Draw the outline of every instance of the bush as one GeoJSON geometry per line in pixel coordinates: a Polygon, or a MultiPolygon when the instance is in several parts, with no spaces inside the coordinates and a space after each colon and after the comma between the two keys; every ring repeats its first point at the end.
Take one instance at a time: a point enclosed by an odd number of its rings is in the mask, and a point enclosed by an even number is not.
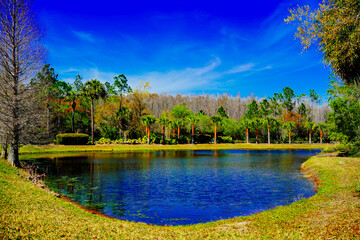
{"type": "Polygon", "coordinates": [[[88,143],[89,139],[89,135],[80,133],[66,133],[64,134],[60,134],[56,135],[56,142],[57,144],[70,145],[85,145],[88,143]]]}
{"type": "Polygon", "coordinates": [[[197,143],[211,143],[213,139],[211,135],[207,134],[198,134],[200,135],[196,135],[195,139],[197,143]]]}
{"type": "Polygon", "coordinates": [[[217,143],[234,143],[234,141],[231,136],[222,136],[217,138],[217,143]]]}

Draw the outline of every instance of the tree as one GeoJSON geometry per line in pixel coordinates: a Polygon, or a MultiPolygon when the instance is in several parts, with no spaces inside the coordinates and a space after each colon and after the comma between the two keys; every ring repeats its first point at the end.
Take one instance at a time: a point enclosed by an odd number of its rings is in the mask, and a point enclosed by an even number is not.
{"type": "Polygon", "coordinates": [[[311,141],[312,131],[315,131],[316,127],[317,129],[317,124],[316,124],[312,122],[307,122],[305,123],[305,127],[309,132],[309,142],[311,145],[311,141]]]}
{"type": "Polygon", "coordinates": [[[360,79],[360,42],[359,19],[360,6],[358,0],[328,0],[323,2],[318,9],[310,10],[309,6],[298,7],[295,9],[290,9],[290,16],[285,21],[289,23],[294,21],[298,26],[295,35],[300,40],[304,50],[306,50],[313,44],[317,44],[323,54],[323,60],[325,64],[330,65],[332,70],[335,75],[342,79],[344,83],[349,84],[358,83],[360,79]]]}
{"type": "Polygon", "coordinates": [[[82,95],[87,98],[90,99],[91,103],[91,130],[92,144],[94,144],[94,111],[95,113],[94,105],[94,101],[98,100],[99,98],[103,98],[107,95],[104,85],[96,79],[92,79],[92,80],[85,82],[85,83],[82,89],[82,95]]]}
{"type": "Polygon", "coordinates": [[[148,116],[143,116],[140,120],[142,124],[146,127],[146,131],[148,144],[150,144],[150,127],[154,124],[156,123],[156,117],[153,115],[146,115],[148,116]]]}
{"type": "Polygon", "coordinates": [[[320,134],[320,144],[324,143],[323,142],[323,139],[324,131],[327,127],[327,124],[323,123],[319,123],[318,126],[320,134]]]}
{"type": "Polygon", "coordinates": [[[170,113],[167,111],[163,111],[160,118],[159,119],[159,123],[162,127],[163,143],[165,140],[165,127],[169,125],[170,121],[170,116],[169,118],[170,113]]]}
{"type": "Polygon", "coordinates": [[[217,144],[217,127],[221,124],[222,120],[222,117],[221,117],[217,115],[211,117],[211,121],[213,122],[214,126],[214,143],[217,144]]]}
{"type": "Polygon", "coordinates": [[[260,114],[258,103],[257,105],[256,99],[255,101],[254,99],[247,107],[248,111],[247,109],[246,117],[250,119],[251,119],[255,118],[260,117],[261,112],[260,114]]]}
{"type": "Polygon", "coordinates": [[[270,144],[271,143],[270,138],[270,128],[274,126],[276,126],[276,119],[272,117],[266,117],[263,122],[267,129],[268,135],[268,144],[270,144]]]}
{"type": "Polygon", "coordinates": [[[257,117],[252,119],[251,120],[250,124],[251,128],[256,129],[256,143],[259,143],[259,126],[260,128],[263,124],[263,122],[262,118],[257,117]]]}
{"type": "Polygon", "coordinates": [[[291,144],[291,136],[292,138],[291,132],[293,128],[294,130],[295,124],[295,122],[291,121],[287,121],[289,122],[285,122],[284,125],[285,129],[287,129],[289,133],[289,144],[291,144]]]}
{"type": "Polygon", "coordinates": [[[34,98],[35,94],[31,90],[29,82],[32,77],[40,67],[45,54],[45,52],[40,42],[41,41],[42,33],[37,25],[35,15],[33,14],[32,7],[29,1],[23,0],[1,0],[0,5],[0,69],[3,73],[0,79],[0,84],[1,88],[0,93],[1,97],[0,120],[4,127],[4,131],[8,134],[10,147],[9,149],[8,160],[14,166],[20,167],[20,163],[18,153],[21,133],[24,128],[29,128],[26,125],[28,119],[35,117],[31,113],[31,109],[24,109],[28,106],[27,102],[34,98]]]}
{"type": "Polygon", "coordinates": [[[36,87],[40,89],[42,88],[44,90],[40,92],[40,97],[44,99],[46,106],[46,122],[47,136],[49,139],[50,135],[50,113],[51,101],[55,98],[57,97],[58,93],[56,84],[58,80],[57,81],[58,76],[55,72],[54,68],[50,67],[50,64],[45,64],[40,71],[36,74],[35,78],[31,80],[31,85],[36,87]]]}
{"type": "Polygon", "coordinates": [[[129,129],[132,117],[132,112],[129,108],[125,107],[120,107],[122,108],[119,108],[115,115],[117,124],[118,124],[118,128],[124,133],[123,142],[127,141],[126,140],[126,131],[129,129]]]}
{"type": "Polygon", "coordinates": [[[337,141],[341,143],[355,143],[359,141],[360,137],[359,124],[360,126],[360,107],[359,103],[360,97],[360,86],[353,86],[353,87],[333,82],[332,87],[328,90],[328,94],[330,97],[330,104],[329,104],[333,111],[328,114],[329,139],[337,141]]]}
{"type": "MultiPolygon", "coordinates": [[[[121,96],[120,97],[120,104],[118,113],[121,115],[123,111],[122,110],[123,96],[128,93],[131,93],[132,91],[131,87],[128,85],[127,81],[128,81],[124,74],[120,74],[120,75],[114,77],[114,83],[112,86],[110,83],[106,82],[105,85],[109,94],[113,94],[121,96]]],[[[119,136],[120,138],[121,136],[121,131],[122,129],[120,127],[119,136]]],[[[122,116],[120,116],[118,117],[122,118],[122,116]]]]}
{"type": "Polygon", "coordinates": [[[282,90],[284,91],[280,94],[278,96],[279,101],[281,102],[283,107],[289,112],[291,112],[293,109],[295,105],[295,103],[294,98],[296,97],[293,90],[289,87],[286,87],[282,90]]]}
{"type": "Polygon", "coordinates": [[[75,130],[75,116],[76,100],[81,97],[81,88],[83,87],[82,80],[81,82],[82,78],[78,73],[75,78],[74,84],[71,86],[69,86],[69,88],[67,92],[66,93],[66,97],[65,95],[66,100],[70,102],[70,104],[72,111],[72,131],[74,134],[75,130]]]}
{"type": "Polygon", "coordinates": [[[264,99],[264,100],[260,102],[260,115],[265,117],[271,114],[272,110],[271,112],[271,107],[269,101],[266,99],[264,99]]]}
{"type": "Polygon", "coordinates": [[[224,106],[220,106],[217,111],[217,115],[223,118],[228,118],[228,116],[224,108],[222,107],[224,106]]]}
{"type": "Polygon", "coordinates": [[[246,117],[242,117],[244,118],[240,119],[240,123],[242,127],[246,129],[246,143],[249,143],[249,128],[250,128],[252,123],[251,119],[250,119],[246,117]]]}
{"type": "Polygon", "coordinates": [[[191,112],[186,105],[187,104],[181,104],[173,107],[171,111],[171,114],[174,118],[174,122],[177,123],[178,131],[178,137],[180,137],[180,127],[185,125],[187,119],[191,114],[191,112]]]}
{"type": "Polygon", "coordinates": [[[195,126],[199,120],[199,118],[194,113],[190,113],[192,114],[188,116],[186,120],[191,126],[192,140],[192,144],[196,143],[195,142],[195,126]]]}

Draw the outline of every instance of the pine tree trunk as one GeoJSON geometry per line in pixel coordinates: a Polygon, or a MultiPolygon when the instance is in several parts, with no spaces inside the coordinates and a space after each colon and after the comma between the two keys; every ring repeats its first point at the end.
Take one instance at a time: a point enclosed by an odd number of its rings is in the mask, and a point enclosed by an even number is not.
{"type": "Polygon", "coordinates": [[[256,128],[256,144],[260,143],[258,141],[258,134],[259,136],[258,128],[256,128]]]}
{"type": "Polygon", "coordinates": [[[180,136],[180,126],[178,126],[178,139],[180,136]]]}
{"type": "Polygon", "coordinates": [[[309,142],[311,145],[311,129],[309,132],[309,142]]]}
{"type": "Polygon", "coordinates": [[[148,126],[148,144],[150,144],[150,126],[148,126]]]}
{"type": "Polygon", "coordinates": [[[270,137],[270,125],[268,125],[268,144],[271,144],[270,137]]]}

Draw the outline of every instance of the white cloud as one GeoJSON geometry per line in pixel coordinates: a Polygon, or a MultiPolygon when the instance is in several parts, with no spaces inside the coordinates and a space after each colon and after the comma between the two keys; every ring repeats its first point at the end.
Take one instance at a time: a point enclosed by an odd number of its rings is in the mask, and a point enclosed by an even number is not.
{"type": "Polygon", "coordinates": [[[238,73],[245,72],[249,71],[253,69],[254,66],[255,68],[255,64],[251,63],[246,64],[237,66],[236,66],[226,72],[228,74],[238,73]]]}
{"type": "Polygon", "coordinates": [[[75,36],[82,40],[88,41],[91,42],[95,42],[95,38],[92,35],[92,34],[84,32],[78,31],[72,31],[75,36]]]}
{"type": "Polygon", "coordinates": [[[205,66],[201,68],[188,68],[181,70],[175,70],[167,72],[152,72],[146,73],[142,75],[132,75],[128,76],[129,81],[130,85],[134,86],[140,81],[146,82],[147,81],[149,82],[153,90],[157,92],[177,92],[187,90],[198,89],[212,83],[211,80],[214,80],[221,75],[218,73],[214,72],[215,68],[219,66],[221,62],[219,58],[217,58],[205,66]]]}

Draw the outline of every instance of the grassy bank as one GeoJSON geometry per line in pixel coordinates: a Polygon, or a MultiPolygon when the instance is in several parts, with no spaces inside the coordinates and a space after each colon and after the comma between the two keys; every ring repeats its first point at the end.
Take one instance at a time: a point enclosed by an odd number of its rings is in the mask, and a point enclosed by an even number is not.
{"type": "Polygon", "coordinates": [[[74,152],[112,152],[146,151],[182,150],[210,150],[233,149],[277,149],[322,149],[334,146],[331,144],[264,144],[251,144],[241,143],[239,144],[190,144],[168,145],[115,145],[83,145],[79,146],[61,145],[46,145],[42,146],[28,145],[23,146],[19,149],[21,154],[44,153],[74,152]]]}
{"type": "Polygon", "coordinates": [[[294,203],[288,206],[280,207],[254,215],[198,225],[170,227],[154,226],[111,219],[89,213],[62,199],[58,198],[21,177],[27,175],[21,170],[15,169],[0,159],[0,239],[32,238],[39,239],[73,239],[77,238],[84,239],[210,239],[233,239],[237,238],[252,239],[325,239],[329,238],[346,239],[360,238],[360,159],[350,158],[337,158],[316,156],[312,158],[302,165],[306,173],[316,178],[319,185],[319,191],[314,197],[294,203]]]}

